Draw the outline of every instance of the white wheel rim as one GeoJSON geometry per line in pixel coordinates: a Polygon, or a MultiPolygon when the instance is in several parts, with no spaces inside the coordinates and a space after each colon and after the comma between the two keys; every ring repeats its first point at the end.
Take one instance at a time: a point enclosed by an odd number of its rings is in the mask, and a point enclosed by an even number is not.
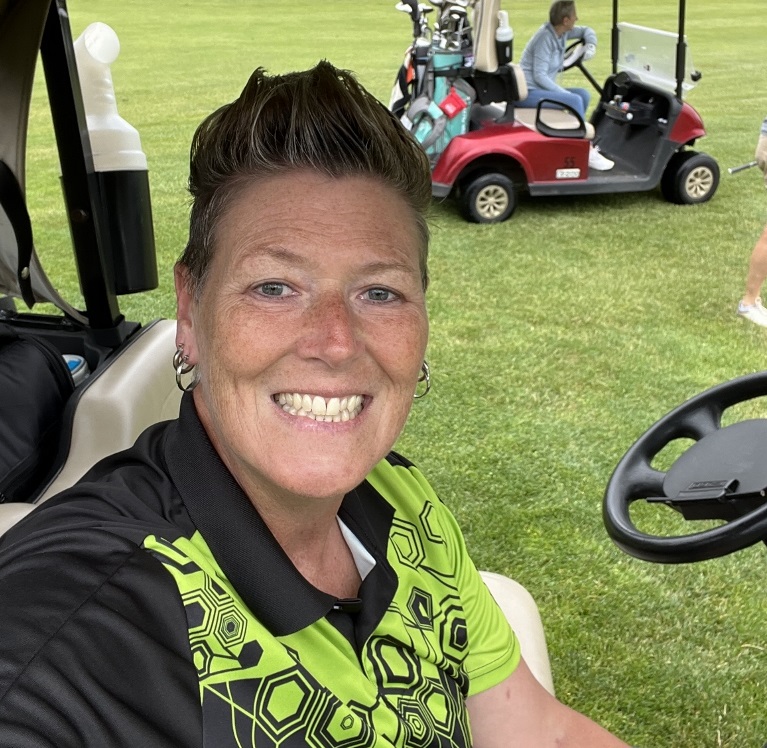
{"type": "Polygon", "coordinates": [[[686,193],[692,198],[696,199],[704,197],[711,191],[714,180],[714,175],[710,168],[705,166],[700,166],[692,170],[686,179],[685,186],[686,193]]]}
{"type": "Polygon", "coordinates": [[[502,187],[498,185],[488,185],[479,191],[476,198],[476,208],[477,212],[482,218],[489,219],[499,218],[509,206],[509,196],[507,191],[502,187]]]}

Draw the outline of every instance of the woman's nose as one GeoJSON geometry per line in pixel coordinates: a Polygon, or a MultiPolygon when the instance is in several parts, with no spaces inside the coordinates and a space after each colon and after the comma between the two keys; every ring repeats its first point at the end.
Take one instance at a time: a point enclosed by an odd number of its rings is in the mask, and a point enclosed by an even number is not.
{"type": "Polygon", "coordinates": [[[357,355],[361,348],[361,335],[360,322],[347,301],[341,293],[324,293],[314,302],[307,314],[303,339],[303,356],[321,359],[333,366],[337,366],[357,355]]]}

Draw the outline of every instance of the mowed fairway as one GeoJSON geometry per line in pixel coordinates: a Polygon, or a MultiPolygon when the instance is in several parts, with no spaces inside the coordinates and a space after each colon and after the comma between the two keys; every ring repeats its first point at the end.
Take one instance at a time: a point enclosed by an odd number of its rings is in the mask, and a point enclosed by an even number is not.
{"type": "MultiPolygon", "coordinates": [[[[763,0],[688,0],[688,41],[703,80],[687,97],[703,116],[709,134],[697,146],[717,158],[723,175],[717,196],[702,207],[677,207],[664,202],[659,193],[552,199],[523,198],[510,222],[484,227],[464,223],[452,202],[433,206],[430,290],[432,393],[417,404],[398,449],[421,466],[460,521],[478,566],[514,576],[536,597],[545,624],[558,696],[638,746],[757,748],[767,741],[767,609],[765,590],[767,551],[762,545],[722,559],[689,566],[656,566],[624,556],[608,539],[601,520],[601,498],[612,469],[629,445],[663,414],[692,395],[725,380],[762,369],[767,363],[767,331],[735,317],[751,249],[767,217],[767,196],[757,169],[730,177],[727,168],[750,160],[767,106],[763,0]]],[[[185,191],[189,140],[201,117],[236,96],[255,66],[278,72],[307,67],[323,57],[356,71],[361,81],[385,102],[411,32],[409,18],[394,10],[394,0],[192,1],[179,2],[71,0],[69,10],[75,36],[95,19],[109,23],[119,34],[123,51],[112,69],[121,114],[140,130],[149,162],[161,287],[155,292],[121,300],[125,316],[143,321],[174,316],[171,267],[185,243],[188,200],[185,191]]],[[[38,250],[55,284],[76,302],[78,293],[60,195],[56,152],[42,83],[36,87],[28,145],[27,188],[38,250]]],[[[591,69],[599,80],[609,73],[610,0],[580,0],[580,22],[595,27],[601,42],[591,69]]],[[[672,31],[676,29],[675,0],[623,0],[623,20],[672,31]]],[[[548,11],[544,0],[506,2],[515,34],[515,60],[548,11]]],[[[689,531],[670,511],[642,511],[644,527],[660,533],[689,531]]],[[[765,415],[763,402],[739,408],[739,415],[765,415]]],[[[575,70],[566,76],[567,85],[588,85],[575,70]]]]}

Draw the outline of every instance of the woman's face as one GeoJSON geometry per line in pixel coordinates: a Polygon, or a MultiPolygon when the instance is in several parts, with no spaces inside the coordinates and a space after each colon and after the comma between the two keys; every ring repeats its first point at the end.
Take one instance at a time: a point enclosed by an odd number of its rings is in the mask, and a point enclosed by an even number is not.
{"type": "Polygon", "coordinates": [[[286,492],[305,497],[339,497],[358,484],[393,445],[409,413],[427,342],[428,324],[419,261],[419,236],[413,212],[396,192],[376,179],[365,177],[330,178],[311,171],[300,171],[258,180],[237,192],[218,223],[214,255],[198,301],[188,293],[181,272],[177,272],[178,339],[202,378],[194,392],[198,413],[218,453],[253,500],[259,492],[286,492]]]}

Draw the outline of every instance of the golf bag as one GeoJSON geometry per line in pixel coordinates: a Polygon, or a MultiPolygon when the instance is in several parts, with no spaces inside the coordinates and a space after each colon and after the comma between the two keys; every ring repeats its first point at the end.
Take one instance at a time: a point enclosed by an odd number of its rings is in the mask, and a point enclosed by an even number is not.
{"type": "Polygon", "coordinates": [[[40,337],[21,334],[8,325],[0,324],[0,389],[3,393],[0,410],[0,502],[27,501],[33,489],[45,481],[54,467],[64,407],[74,388],[73,380],[66,363],[56,348],[40,337]]]}
{"type": "Polygon", "coordinates": [[[464,65],[462,53],[435,51],[430,55],[426,72],[426,81],[421,95],[414,98],[409,104],[402,119],[406,126],[410,128],[416,140],[420,143],[433,166],[452,138],[465,133],[469,130],[471,108],[476,98],[474,88],[460,75],[464,65]]]}

